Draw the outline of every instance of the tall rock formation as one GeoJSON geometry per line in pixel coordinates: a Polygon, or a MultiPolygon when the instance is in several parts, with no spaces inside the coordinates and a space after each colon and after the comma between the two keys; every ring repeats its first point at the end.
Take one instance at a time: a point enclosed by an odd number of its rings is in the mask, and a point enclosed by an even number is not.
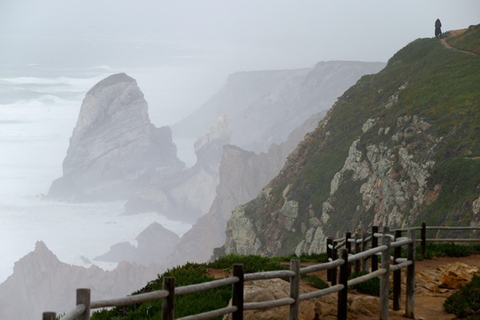
{"type": "Polygon", "coordinates": [[[223,245],[226,222],[235,206],[250,200],[279,172],[287,156],[303,138],[306,133],[314,129],[324,114],[321,110],[326,110],[346,89],[357,81],[363,74],[376,72],[384,67],[384,63],[345,62],[334,61],[319,63],[312,69],[247,72],[236,73],[229,77],[225,86],[193,115],[173,127],[174,133],[180,135],[193,132],[213,113],[221,109],[228,117],[232,146],[225,146],[220,167],[220,181],[214,201],[206,215],[197,220],[191,230],[184,235],[167,262],[167,266],[181,264],[187,261],[203,262],[209,259],[214,248],[223,245]]]}
{"type": "MultiPolygon", "coordinates": [[[[401,50],[391,58],[386,68],[377,74],[365,77],[347,91],[329,111],[315,131],[308,135],[290,155],[280,173],[251,201],[235,208],[227,224],[225,245],[216,254],[233,253],[275,255],[324,252],[326,236],[340,237],[344,232],[375,225],[397,227],[417,225],[424,221],[431,225],[449,225],[476,226],[480,224],[478,205],[480,197],[480,134],[480,90],[477,84],[480,71],[480,57],[448,48],[436,39],[418,39],[401,50]]],[[[480,46],[480,27],[471,27],[462,35],[457,36],[452,43],[462,43],[465,51],[473,51],[480,46]]]]}
{"type": "Polygon", "coordinates": [[[34,251],[25,256],[15,263],[13,274],[0,285],[0,319],[16,319],[20,320],[39,319],[44,311],[54,311],[60,314],[75,308],[76,288],[91,288],[91,301],[123,297],[140,288],[149,281],[155,278],[160,269],[156,266],[145,267],[140,265],[123,262],[113,271],[105,271],[95,266],[87,268],[65,264],[59,261],[43,242],[37,242],[34,251]]]}
{"type": "Polygon", "coordinates": [[[212,126],[197,140],[194,146],[197,157],[197,161],[194,166],[170,176],[168,180],[133,194],[125,206],[127,213],[133,213],[145,211],[155,211],[172,219],[193,222],[207,211],[215,197],[215,189],[219,182],[219,167],[222,155],[223,146],[229,144],[231,133],[229,125],[228,117],[225,112],[221,110],[218,115],[216,120],[212,126]]]}
{"type": "Polygon", "coordinates": [[[48,194],[50,198],[79,201],[126,199],[134,192],[146,186],[156,184],[167,176],[182,169],[184,165],[176,156],[176,148],[172,141],[171,131],[168,127],[156,128],[149,120],[147,103],[135,80],[123,73],[111,76],[101,81],[88,91],[81,107],[78,120],[72,135],[66,157],[63,163],[63,176],[53,182],[48,194]]]}
{"type": "Polygon", "coordinates": [[[191,230],[182,236],[181,240],[175,248],[173,253],[169,256],[166,262],[167,267],[184,264],[188,261],[193,262],[204,262],[211,258],[214,248],[220,247],[224,243],[226,223],[230,216],[233,208],[254,198],[258,193],[281,169],[287,156],[303,138],[307,132],[313,130],[324,116],[326,112],[321,112],[313,115],[298,128],[289,135],[287,141],[279,145],[273,144],[266,153],[256,153],[244,150],[236,146],[230,145],[224,146],[222,160],[220,166],[220,181],[216,191],[216,196],[208,213],[196,221],[191,230]]]}

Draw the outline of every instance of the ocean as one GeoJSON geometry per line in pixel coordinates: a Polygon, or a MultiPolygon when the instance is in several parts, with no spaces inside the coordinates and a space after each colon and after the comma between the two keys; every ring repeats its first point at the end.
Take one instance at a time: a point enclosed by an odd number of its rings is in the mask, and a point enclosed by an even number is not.
{"type": "MultiPolygon", "coordinates": [[[[13,272],[14,263],[33,250],[37,241],[43,241],[62,262],[88,267],[93,258],[106,252],[114,244],[125,240],[135,245],[135,239],[151,222],[157,222],[181,236],[190,229],[191,225],[168,219],[152,212],[131,216],[123,214],[123,202],[104,203],[86,203],[82,204],[58,202],[44,199],[53,180],[62,176],[62,162],[65,157],[71,135],[75,126],[82,101],[87,91],[100,80],[114,73],[126,71],[113,69],[108,66],[96,66],[77,68],[54,68],[32,64],[17,68],[0,68],[0,241],[1,245],[0,250],[0,284],[13,272]]],[[[152,122],[158,126],[175,122],[188,111],[173,113],[171,109],[158,107],[154,109],[152,122]]],[[[154,75],[144,70],[130,70],[129,74],[142,80],[138,82],[142,90],[142,81],[146,84],[154,75]]],[[[117,265],[110,263],[96,264],[105,269],[113,269],[117,265]]],[[[163,73],[166,80],[168,75],[163,73]]]]}

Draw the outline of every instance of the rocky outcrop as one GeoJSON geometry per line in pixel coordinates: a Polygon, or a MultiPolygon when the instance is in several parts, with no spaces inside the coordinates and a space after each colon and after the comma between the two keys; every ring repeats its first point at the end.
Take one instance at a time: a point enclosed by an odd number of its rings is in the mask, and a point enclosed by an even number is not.
{"type": "Polygon", "coordinates": [[[412,226],[426,220],[433,225],[478,225],[478,192],[480,177],[477,147],[480,143],[479,136],[474,134],[478,129],[478,121],[471,108],[478,105],[478,101],[459,105],[457,101],[471,101],[466,97],[479,94],[479,88],[472,85],[473,71],[457,56],[448,51],[442,51],[441,63],[450,63],[451,70],[442,70],[440,74],[431,57],[438,52],[432,48],[438,44],[427,39],[419,39],[398,52],[389,62],[388,66],[376,75],[364,77],[342,95],[316,129],[306,137],[290,155],[281,171],[259,194],[254,200],[235,208],[227,224],[225,245],[216,254],[239,253],[243,254],[282,255],[324,252],[326,236],[341,237],[344,232],[377,225],[395,228],[412,226]],[[454,82],[463,92],[447,86],[439,99],[437,86],[428,78],[435,73],[435,81],[454,82]],[[456,77],[462,73],[461,81],[456,77]],[[456,76],[452,78],[452,69],[456,76]]]}
{"type": "MultiPolygon", "coordinates": [[[[394,129],[387,127],[375,127],[380,137],[387,132],[392,140],[360,147],[361,136],[352,143],[342,169],[333,175],[330,185],[328,198],[322,203],[321,210],[316,211],[311,206],[304,216],[300,213],[298,201],[291,199],[293,188],[291,183],[282,190],[282,205],[270,214],[270,219],[258,219],[257,213],[267,206],[273,195],[271,187],[263,189],[253,202],[235,208],[226,228],[226,240],[224,248],[225,253],[254,254],[264,254],[268,255],[287,254],[292,248],[286,249],[283,244],[284,231],[297,235],[295,254],[323,252],[325,247],[326,237],[331,235],[326,227],[333,215],[335,230],[346,230],[345,218],[349,221],[350,229],[356,226],[379,225],[402,226],[412,224],[423,209],[436,199],[437,194],[425,186],[436,161],[432,161],[439,140],[428,133],[429,124],[416,116],[400,116],[394,129]],[[358,189],[354,199],[358,201],[349,213],[345,207],[348,203],[343,202],[346,185],[354,186],[358,189]],[[430,146],[427,150],[418,147],[420,142],[430,146]],[[268,229],[268,237],[257,236],[264,233],[268,229]],[[405,139],[418,142],[406,144],[405,139]],[[341,207],[342,219],[337,211],[341,207]],[[408,208],[409,215],[403,215],[408,208]],[[411,198],[416,200],[412,205],[411,198]]],[[[363,126],[362,135],[373,129],[377,119],[368,119],[363,126]]],[[[300,147],[292,154],[292,159],[299,155],[300,147]]]]}
{"type": "Polygon", "coordinates": [[[289,134],[287,141],[279,145],[272,145],[268,152],[256,154],[232,145],[226,145],[223,149],[223,154],[220,166],[220,181],[216,191],[216,197],[208,213],[196,221],[191,230],[182,236],[180,243],[176,246],[173,253],[166,262],[167,266],[181,265],[187,261],[196,262],[203,262],[208,260],[212,255],[214,248],[220,247],[224,243],[226,222],[230,217],[233,208],[254,198],[257,193],[275,176],[282,167],[287,156],[303,138],[307,132],[313,130],[326,113],[321,112],[313,115],[298,128],[289,134]]]}
{"type": "Polygon", "coordinates": [[[108,252],[93,259],[98,261],[117,262],[125,261],[132,262],[136,262],[147,266],[153,263],[163,263],[165,258],[172,252],[174,247],[180,239],[178,235],[166,229],[158,223],[154,222],[148,227],[138,236],[136,238],[138,245],[134,246],[128,242],[123,242],[113,245],[108,252]]]}
{"type": "Polygon", "coordinates": [[[43,311],[54,311],[60,314],[75,308],[76,288],[91,288],[92,300],[98,300],[116,298],[125,296],[142,287],[149,281],[155,278],[160,271],[157,266],[144,267],[140,265],[123,262],[113,271],[105,271],[93,265],[88,268],[70,265],[60,262],[57,258],[46,246],[43,242],[37,242],[34,251],[25,256],[15,263],[13,274],[0,285],[0,319],[16,319],[23,320],[40,318],[43,311]]]}
{"type": "Polygon", "coordinates": [[[173,173],[182,169],[184,165],[176,156],[176,148],[172,141],[171,131],[168,127],[156,128],[149,120],[147,103],[135,80],[125,74],[115,74],[101,81],[88,91],[81,107],[78,120],[72,135],[66,157],[63,163],[63,176],[53,182],[48,194],[49,198],[77,201],[127,199],[133,193],[149,185],[154,185],[173,173]]]}
{"type": "MultiPolygon", "coordinates": [[[[244,292],[244,299],[245,303],[271,301],[286,298],[290,296],[290,286],[289,282],[279,279],[272,279],[270,280],[258,280],[249,282],[245,285],[244,292]]],[[[337,295],[331,294],[316,298],[305,300],[300,302],[299,313],[299,319],[337,319],[337,295]]],[[[378,316],[379,312],[379,301],[378,297],[363,295],[350,295],[347,303],[348,313],[352,318],[363,317],[371,317],[378,316]]],[[[243,319],[259,320],[288,319],[289,315],[289,306],[283,306],[275,308],[244,311],[243,319]]],[[[301,285],[299,294],[303,294],[318,290],[305,285],[301,285]]],[[[223,320],[233,319],[231,315],[226,315],[223,320]]]]}
{"type": "Polygon", "coordinates": [[[136,193],[131,197],[125,206],[127,213],[133,213],[145,211],[156,211],[172,219],[188,221],[193,222],[203,214],[207,212],[215,197],[215,189],[219,182],[219,168],[222,155],[223,146],[229,144],[231,132],[229,126],[228,117],[225,112],[220,111],[215,122],[196,142],[194,146],[197,157],[197,161],[194,166],[169,177],[167,181],[136,193]]]}

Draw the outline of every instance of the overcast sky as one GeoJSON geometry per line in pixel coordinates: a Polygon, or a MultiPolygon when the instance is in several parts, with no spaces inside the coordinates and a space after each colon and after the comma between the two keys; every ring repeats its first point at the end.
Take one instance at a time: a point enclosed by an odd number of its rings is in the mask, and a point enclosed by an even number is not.
{"type": "MultiPolygon", "coordinates": [[[[219,88],[229,73],[240,71],[311,67],[317,62],[332,60],[387,61],[394,53],[413,40],[424,37],[433,37],[435,19],[441,18],[443,31],[462,28],[480,23],[480,0],[404,0],[400,1],[372,0],[327,1],[317,0],[191,0],[187,1],[131,0],[0,0],[0,58],[4,66],[35,63],[39,64],[86,65],[91,64],[108,65],[116,70],[123,68],[150,67],[158,72],[175,71],[176,77],[170,81],[163,79],[158,82],[173,87],[166,90],[173,95],[182,82],[182,78],[189,77],[192,92],[203,90],[205,95],[196,99],[206,98],[219,88]]],[[[152,89],[150,81],[156,77],[154,70],[142,81],[147,99],[152,89]]],[[[160,96],[154,98],[156,104],[182,104],[181,99],[167,98],[164,102],[160,96]]]]}

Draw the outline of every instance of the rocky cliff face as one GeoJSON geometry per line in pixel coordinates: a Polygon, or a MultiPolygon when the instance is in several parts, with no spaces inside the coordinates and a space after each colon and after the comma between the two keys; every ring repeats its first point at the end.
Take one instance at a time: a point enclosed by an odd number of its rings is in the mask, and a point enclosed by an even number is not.
{"type": "Polygon", "coordinates": [[[243,149],[256,152],[266,152],[273,143],[279,144],[285,141],[289,133],[296,129],[313,114],[328,109],[343,92],[357,81],[363,75],[377,72],[384,67],[385,63],[376,63],[337,61],[319,62],[314,68],[291,70],[240,72],[231,75],[222,89],[194,113],[172,127],[174,138],[197,137],[207,129],[209,124],[213,122],[218,112],[223,109],[228,116],[231,133],[231,144],[236,145],[243,149]]]}
{"type": "Polygon", "coordinates": [[[193,222],[208,210],[215,197],[215,189],[219,181],[219,168],[222,155],[223,146],[229,144],[231,132],[229,126],[228,117],[224,111],[220,111],[215,122],[196,142],[194,146],[197,157],[197,161],[194,166],[170,176],[167,180],[136,193],[130,198],[126,205],[126,209],[128,213],[132,213],[146,211],[156,211],[172,219],[175,219],[193,222]]]}
{"type": "Polygon", "coordinates": [[[479,197],[480,168],[478,164],[479,136],[473,133],[480,129],[480,118],[476,111],[480,106],[480,90],[472,84],[480,66],[478,58],[459,54],[443,48],[439,42],[432,39],[419,39],[401,50],[390,60],[388,66],[378,74],[363,78],[340,98],[314,132],[308,135],[289,156],[282,170],[259,194],[256,199],[235,208],[227,224],[225,245],[217,253],[263,254],[268,255],[312,253],[325,251],[326,236],[341,236],[343,232],[378,225],[402,227],[418,224],[423,220],[434,225],[479,225],[477,205],[479,197]],[[440,99],[438,88],[437,83],[443,83],[440,99]],[[448,63],[448,68],[441,67],[448,63]]]}
{"type": "Polygon", "coordinates": [[[22,320],[40,318],[43,311],[53,310],[60,314],[75,308],[76,288],[91,288],[92,300],[110,299],[125,296],[142,287],[146,283],[154,278],[160,270],[153,265],[148,267],[122,262],[114,271],[105,271],[95,266],[88,268],[70,265],[60,262],[57,258],[46,246],[43,242],[37,242],[35,250],[15,263],[14,272],[9,278],[0,285],[0,319],[18,319],[22,320]]]}
{"type": "Polygon", "coordinates": [[[124,74],[115,74],[101,81],[88,92],[82,104],[78,120],[72,135],[66,157],[63,163],[63,176],[52,183],[48,196],[54,198],[82,201],[120,199],[127,199],[132,193],[165,177],[183,168],[183,164],[176,156],[176,148],[172,141],[171,130],[167,127],[157,128],[150,122],[148,114],[148,106],[135,80],[124,74]]]}
{"type": "MultiPolygon", "coordinates": [[[[286,141],[288,134],[298,127],[312,115],[329,107],[342,92],[366,73],[378,71],[384,64],[380,63],[346,62],[321,62],[312,69],[248,72],[237,73],[230,76],[225,85],[214,97],[191,116],[172,127],[176,136],[186,137],[201,136],[195,141],[196,165],[168,179],[168,182],[138,192],[132,196],[126,206],[127,212],[132,213],[147,211],[156,211],[173,219],[179,219],[192,222],[208,212],[216,196],[214,191],[219,182],[219,168],[223,145],[231,144],[236,145],[244,150],[258,153],[267,152],[272,144],[280,144],[286,141]]],[[[284,156],[273,161],[284,160],[284,156]]]]}
{"type": "Polygon", "coordinates": [[[208,213],[196,221],[191,230],[182,236],[181,240],[165,263],[167,267],[183,264],[188,261],[193,262],[204,262],[211,258],[214,248],[220,247],[224,243],[226,222],[230,217],[233,208],[254,198],[257,193],[277,174],[282,167],[287,156],[303,138],[307,132],[314,129],[325,113],[321,112],[313,115],[302,125],[291,133],[286,141],[279,145],[272,145],[267,153],[256,153],[244,150],[236,146],[230,145],[224,146],[222,160],[220,166],[220,181],[216,191],[216,197],[208,213]]]}

